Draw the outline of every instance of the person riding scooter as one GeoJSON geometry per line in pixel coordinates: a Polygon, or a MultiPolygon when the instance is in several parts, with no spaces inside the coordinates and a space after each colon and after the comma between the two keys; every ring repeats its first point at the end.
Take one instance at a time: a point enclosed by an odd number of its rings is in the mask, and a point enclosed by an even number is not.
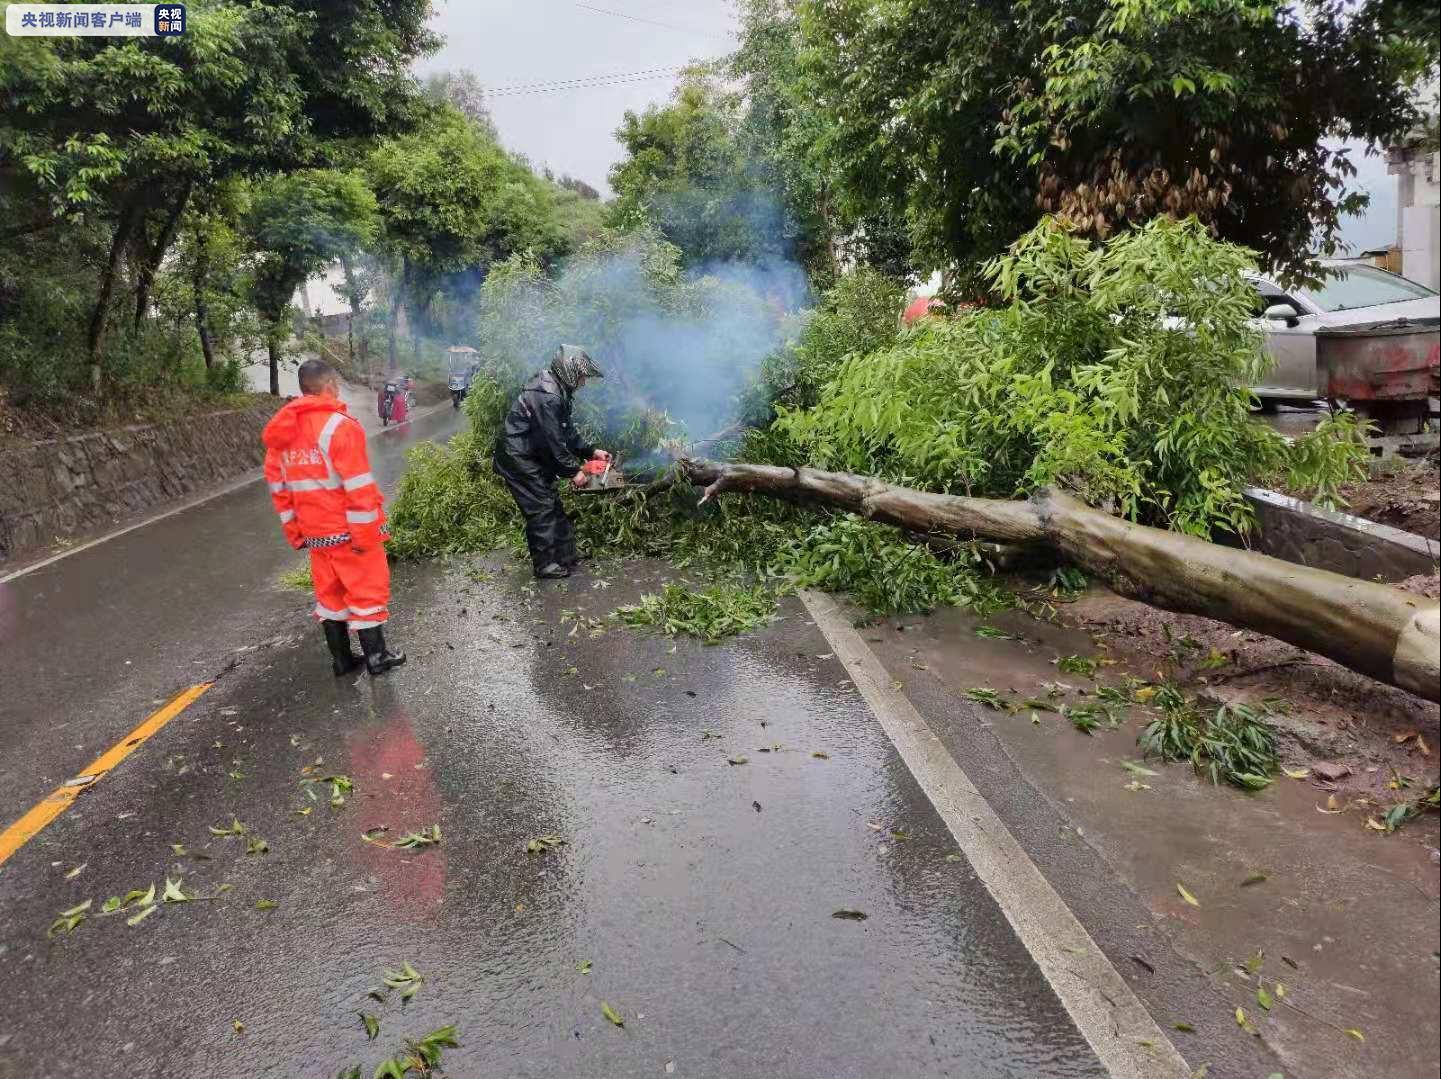
{"type": "Polygon", "coordinates": [[[573,525],[563,509],[554,481],[568,477],[577,490],[589,482],[584,467],[586,460],[609,461],[611,454],[584,442],[572,423],[572,398],[588,378],[604,378],[603,373],[582,347],[561,345],[547,369],[530,378],[507,414],[494,450],[493,463],[497,474],[505,481],[526,520],[525,532],[536,578],[549,579],[566,578],[581,560],[575,544],[573,525]]]}
{"type": "Polygon", "coordinates": [[[378,394],[378,414],[384,425],[403,422],[407,419],[411,401],[407,386],[407,378],[403,375],[398,375],[386,380],[378,394]]]}

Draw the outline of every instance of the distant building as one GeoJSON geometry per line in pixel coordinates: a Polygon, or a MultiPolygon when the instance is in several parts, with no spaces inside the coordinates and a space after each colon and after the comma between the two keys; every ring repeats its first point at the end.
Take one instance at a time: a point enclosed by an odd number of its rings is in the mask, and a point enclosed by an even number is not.
{"type": "Polygon", "coordinates": [[[309,279],[301,285],[292,302],[322,333],[334,336],[343,335],[346,330],[346,320],[350,313],[350,305],[344,294],[345,279],[343,269],[339,263],[335,263],[320,274],[309,279]]]}
{"type": "Polygon", "coordinates": [[[1391,148],[1387,153],[1388,171],[1398,177],[1397,245],[1400,250],[1400,274],[1434,290],[1441,291],[1441,217],[1441,159],[1436,138],[1436,119],[1433,115],[1428,125],[1428,134],[1404,145],[1391,148]]]}

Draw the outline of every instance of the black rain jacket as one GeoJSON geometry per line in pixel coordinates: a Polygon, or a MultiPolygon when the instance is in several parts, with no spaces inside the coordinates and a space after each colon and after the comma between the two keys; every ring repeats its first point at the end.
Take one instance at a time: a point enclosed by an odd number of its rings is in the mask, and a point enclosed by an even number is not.
{"type": "Polygon", "coordinates": [[[595,448],[582,440],[572,421],[572,396],[550,370],[546,370],[533,377],[523,388],[506,416],[496,447],[496,457],[504,456],[522,465],[534,463],[550,480],[573,476],[592,455],[595,448]]]}

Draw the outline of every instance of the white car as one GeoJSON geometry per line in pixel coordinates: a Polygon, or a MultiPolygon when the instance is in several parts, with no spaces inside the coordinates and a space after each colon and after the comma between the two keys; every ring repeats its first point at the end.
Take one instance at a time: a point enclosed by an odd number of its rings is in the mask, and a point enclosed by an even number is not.
{"type": "Polygon", "coordinates": [[[1309,401],[1328,395],[1328,385],[1318,363],[1317,335],[1406,319],[1411,324],[1428,324],[1432,334],[1441,322],[1441,295],[1419,284],[1367,263],[1330,259],[1323,263],[1328,275],[1319,288],[1286,288],[1258,274],[1250,278],[1258,293],[1258,323],[1266,337],[1266,349],[1276,362],[1263,384],[1253,388],[1263,402],[1280,400],[1309,401]]]}

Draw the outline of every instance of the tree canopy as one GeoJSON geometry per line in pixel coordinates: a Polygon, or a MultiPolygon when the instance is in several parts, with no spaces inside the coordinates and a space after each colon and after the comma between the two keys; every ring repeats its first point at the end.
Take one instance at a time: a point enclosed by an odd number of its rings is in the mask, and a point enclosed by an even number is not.
{"type": "Polygon", "coordinates": [[[751,117],[780,136],[782,189],[818,202],[838,237],[850,230],[879,236],[878,222],[906,228],[915,268],[973,271],[1051,211],[1098,238],[1154,216],[1196,216],[1218,236],[1256,249],[1268,264],[1303,271],[1311,254],[1334,247],[1342,216],[1362,209],[1366,195],[1346,187],[1355,167],[1337,143],[1344,138],[1385,145],[1416,123],[1411,88],[1436,62],[1435,8],[1411,0],[1373,0],[1348,6],[1317,0],[1294,6],[1263,0],[1085,0],[1062,10],[1031,0],[940,5],[919,0],[747,0],[735,69],[746,81],[751,117]]]}

